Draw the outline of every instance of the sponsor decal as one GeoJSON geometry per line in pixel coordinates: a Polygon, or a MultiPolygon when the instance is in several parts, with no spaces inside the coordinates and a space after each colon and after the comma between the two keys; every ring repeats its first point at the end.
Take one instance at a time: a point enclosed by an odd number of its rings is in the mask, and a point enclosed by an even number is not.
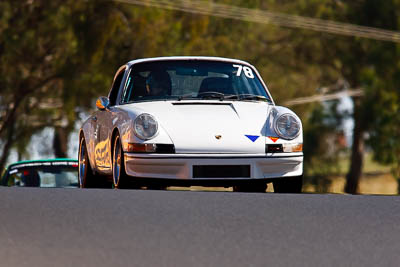
{"type": "Polygon", "coordinates": [[[244,135],[251,140],[253,142],[255,142],[259,137],[260,136],[252,135],[244,135]]]}
{"type": "Polygon", "coordinates": [[[276,137],[273,137],[269,136],[268,138],[271,139],[274,143],[280,138],[276,137]]]}

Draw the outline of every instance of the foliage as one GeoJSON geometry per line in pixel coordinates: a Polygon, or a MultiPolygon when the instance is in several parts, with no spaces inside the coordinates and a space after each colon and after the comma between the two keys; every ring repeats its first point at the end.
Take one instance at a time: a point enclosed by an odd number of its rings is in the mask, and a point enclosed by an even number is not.
{"type": "Polygon", "coordinates": [[[327,192],[334,176],[340,172],[339,160],[341,155],[346,151],[346,146],[343,140],[344,137],[343,132],[340,128],[342,117],[337,110],[338,101],[334,101],[323,105],[317,105],[311,113],[310,119],[306,122],[304,134],[304,169],[305,183],[308,184],[314,185],[317,192],[327,192]]]}
{"type": "Polygon", "coordinates": [[[112,3],[103,1],[89,2],[61,1],[2,1],[0,5],[3,14],[0,27],[0,86],[1,90],[0,107],[0,135],[3,145],[3,151],[0,162],[1,168],[4,164],[12,145],[16,145],[20,153],[24,153],[27,144],[32,134],[47,126],[63,127],[67,135],[72,128],[76,117],[76,106],[88,106],[97,81],[101,80],[101,88],[105,84],[103,76],[108,78],[106,83],[110,83],[109,73],[98,75],[90,75],[99,70],[90,67],[99,63],[108,40],[112,35],[116,22],[112,3]],[[93,85],[82,89],[86,82],[93,85]],[[98,32],[100,28],[108,32],[98,32]]]}
{"type": "Polygon", "coordinates": [[[373,112],[375,119],[372,121],[370,134],[368,140],[368,144],[374,149],[374,159],[381,163],[391,165],[393,176],[400,181],[400,99],[400,91],[398,87],[400,74],[398,69],[387,72],[385,76],[388,76],[384,82],[371,73],[367,74],[365,78],[369,82],[371,90],[372,89],[370,102],[378,102],[380,105],[369,105],[374,108],[373,112]]]}

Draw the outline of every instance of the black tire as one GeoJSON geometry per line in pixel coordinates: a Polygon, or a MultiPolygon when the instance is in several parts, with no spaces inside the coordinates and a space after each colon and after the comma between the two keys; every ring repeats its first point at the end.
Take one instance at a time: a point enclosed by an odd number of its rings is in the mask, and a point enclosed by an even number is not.
{"type": "Polygon", "coordinates": [[[263,182],[263,183],[258,182],[256,183],[248,183],[241,185],[237,185],[233,186],[233,191],[236,192],[244,192],[261,193],[265,193],[267,188],[267,184],[263,182]]]}
{"type": "Polygon", "coordinates": [[[119,189],[123,189],[128,188],[128,181],[127,176],[125,171],[124,160],[124,156],[121,143],[119,134],[117,134],[114,139],[113,142],[112,164],[113,187],[119,189]]]}
{"type": "Polygon", "coordinates": [[[78,161],[79,159],[78,173],[79,187],[82,188],[91,188],[96,187],[96,183],[95,181],[96,177],[93,173],[90,163],[86,146],[85,138],[81,136],[80,140],[79,147],[78,161]]]}
{"type": "Polygon", "coordinates": [[[296,176],[298,177],[280,178],[273,182],[274,192],[277,193],[301,193],[302,191],[303,180],[303,176],[296,176]]]}

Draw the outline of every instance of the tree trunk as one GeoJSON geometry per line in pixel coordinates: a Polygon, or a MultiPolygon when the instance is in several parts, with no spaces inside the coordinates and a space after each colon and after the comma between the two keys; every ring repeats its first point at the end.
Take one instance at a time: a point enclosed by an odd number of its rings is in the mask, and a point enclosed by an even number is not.
{"type": "Polygon", "coordinates": [[[362,173],[363,160],[364,148],[364,134],[365,132],[363,119],[362,115],[363,115],[361,108],[361,100],[358,98],[353,98],[354,108],[354,119],[353,140],[351,158],[350,168],[346,178],[345,192],[351,194],[359,194],[359,183],[362,173]]]}
{"type": "Polygon", "coordinates": [[[6,167],[5,165],[7,161],[11,148],[13,144],[13,136],[14,132],[15,122],[13,119],[12,122],[7,131],[7,138],[6,138],[4,146],[0,160],[0,175],[5,167],[6,167]]]}
{"type": "Polygon", "coordinates": [[[68,153],[68,142],[69,132],[68,128],[60,127],[55,127],[54,137],[53,142],[53,147],[54,153],[56,158],[66,158],[68,153]]]}

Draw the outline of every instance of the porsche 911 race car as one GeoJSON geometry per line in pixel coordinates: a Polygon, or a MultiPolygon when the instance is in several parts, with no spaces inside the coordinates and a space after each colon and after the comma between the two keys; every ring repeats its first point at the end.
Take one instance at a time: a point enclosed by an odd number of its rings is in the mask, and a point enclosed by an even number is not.
{"type": "Polygon", "coordinates": [[[82,125],[79,135],[79,177],[80,187],[94,187],[106,185],[108,180],[116,188],[123,188],[135,185],[160,185],[164,186],[177,185],[192,185],[233,187],[235,191],[248,191],[265,192],[267,183],[273,182],[274,192],[301,192],[303,169],[303,146],[302,125],[298,116],[288,108],[276,106],[266,86],[255,67],[246,62],[233,59],[213,57],[162,57],[135,60],[131,61],[119,68],[115,75],[108,97],[99,97],[96,103],[97,109],[82,125]]]}

